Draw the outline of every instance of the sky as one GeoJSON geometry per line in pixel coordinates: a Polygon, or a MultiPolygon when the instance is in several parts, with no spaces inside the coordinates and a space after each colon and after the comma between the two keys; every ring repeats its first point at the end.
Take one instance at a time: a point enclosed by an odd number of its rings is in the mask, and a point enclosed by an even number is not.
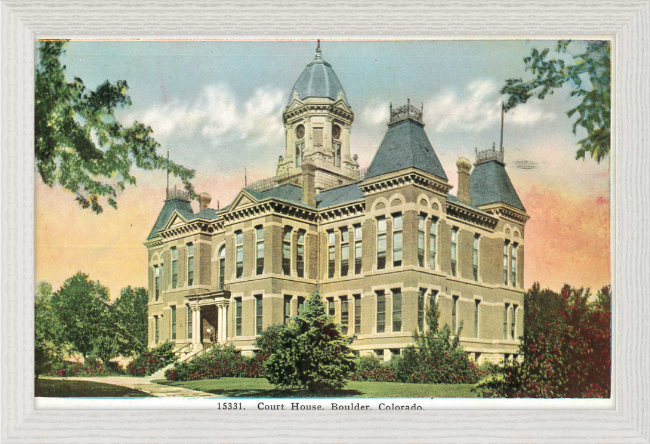
{"type": "MultiPolygon", "coordinates": [[[[315,54],[316,41],[70,41],[62,58],[69,78],[80,77],[90,89],[106,81],[127,80],[132,107],[117,110],[116,117],[127,126],[136,120],[151,126],[163,152],[169,149],[171,159],[196,171],[195,190],[212,194],[212,207],[228,205],[244,184],[244,169],[250,182],[275,175],[279,155],[284,155],[284,131],[281,117],[294,83],[315,54]]],[[[386,131],[390,104],[401,107],[409,98],[412,104],[423,106],[426,132],[452,184],[457,185],[456,160],[463,155],[474,162],[474,150],[499,145],[501,88],[506,78],[527,78],[522,60],[534,48],[554,47],[552,41],[515,40],[505,41],[346,41],[321,41],[323,59],[332,64],[355,115],[351,130],[351,154],[358,154],[361,167],[368,166],[386,131]]],[[[576,143],[584,134],[574,135],[566,111],[579,103],[567,85],[543,100],[533,99],[506,114],[504,128],[505,166],[529,216],[525,237],[525,287],[535,282],[557,290],[565,283],[597,289],[610,283],[610,176],[609,157],[599,164],[591,159],[575,160],[576,143]]],[[[101,216],[80,208],[68,191],[45,186],[37,173],[35,183],[35,282],[48,281],[56,289],[68,278],[81,270],[108,287],[114,299],[124,286],[147,286],[147,254],[144,243],[164,202],[166,174],[162,171],[149,172],[133,169],[138,185],[129,187],[117,198],[118,210],[106,206],[101,216]]],[[[579,54],[584,42],[573,42],[570,53],[579,54]]]]}

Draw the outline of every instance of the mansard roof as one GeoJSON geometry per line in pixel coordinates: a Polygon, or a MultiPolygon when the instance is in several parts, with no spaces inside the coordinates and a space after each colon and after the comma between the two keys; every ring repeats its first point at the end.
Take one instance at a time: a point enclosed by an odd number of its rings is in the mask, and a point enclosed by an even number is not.
{"type": "Polygon", "coordinates": [[[321,209],[359,200],[364,198],[364,194],[358,186],[359,182],[355,182],[320,192],[316,196],[317,207],[321,209]]]}
{"type": "Polygon", "coordinates": [[[366,179],[397,171],[406,168],[413,167],[432,174],[446,181],[447,176],[425,132],[422,124],[410,118],[406,118],[389,124],[388,130],[377,151],[371,163],[365,176],[366,179]]]}
{"type": "Polygon", "coordinates": [[[477,163],[470,175],[470,193],[472,202],[472,206],[477,207],[494,203],[504,203],[521,210],[526,211],[505,169],[505,164],[497,160],[490,160],[485,162],[477,163]]]}
{"type": "Polygon", "coordinates": [[[308,64],[294,85],[288,99],[288,106],[293,101],[294,93],[297,92],[300,100],[312,97],[321,98],[329,98],[333,100],[337,99],[339,92],[343,93],[343,99],[348,107],[349,105],[342,86],[337,76],[329,63],[321,59],[320,41],[316,51],[316,58],[308,64]]]}
{"type": "Polygon", "coordinates": [[[152,239],[158,236],[158,232],[164,228],[172,214],[176,211],[186,219],[191,218],[194,214],[189,201],[182,199],[170,199],[165,201],[165,203],[147,239],[148,240],[152,239]]]}
{"type": "Polygon", "coordinates": [[[303,206],[308,206],[302,200],[302,188],[293,184],[286,184],[277,186],[261,192],[245,188],[243,189],[258,201],[260,201],[268,198],[272,198],[295,204],[299,204],[303,206]]]}

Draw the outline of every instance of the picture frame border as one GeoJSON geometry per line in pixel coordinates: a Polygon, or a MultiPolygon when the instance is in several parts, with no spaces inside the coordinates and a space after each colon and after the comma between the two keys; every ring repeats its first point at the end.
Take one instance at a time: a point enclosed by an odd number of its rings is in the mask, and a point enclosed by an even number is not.
{"type": "Polygon", "coordinates": [[[650,301],[650,260],[650,1],[455,1],[451,2],[341,1],[321,3],[291,0],[279,3],[259,1],[104,1],[0,1],[0,87],[3,95],[0,111],[1,174],[0,179],[2,247],[1,263],[0,334],[1,443],[151,442],[360,442],[547,443],[649,443],[650,439],[650,301]],[[548,410],[532,409],[336,412],[280,412],[192,410],[34,410],[33,300],[34,290],[34,39],[84,36],[189,38],[194,37],[257,38],[441,38],[521,38],[591,38],[604,35],[613,39],[613,131],[611,161],[612,179],[611,205],[613,316],[613,409],[548,410]]]}

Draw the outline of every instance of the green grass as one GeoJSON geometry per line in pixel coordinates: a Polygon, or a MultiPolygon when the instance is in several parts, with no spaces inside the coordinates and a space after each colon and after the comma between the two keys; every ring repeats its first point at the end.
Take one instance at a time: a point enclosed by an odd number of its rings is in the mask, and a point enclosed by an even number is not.
{"type": "Polygon", "coordinates": [[[152,396],[142,391],[115,385],[88,381],[39,379],[35,381],[35,396],[38,397],[150,397],[152,396]]]}
{"type": "Polygon", "coordinates": [[[222,378],[191,381],[171,382],[164,380],[155,380],[156,383],[196,390],[228,397],[261,398],[304,397],[419,397],[427,398],[438,397],[476,397],[475,393],[469,391],[475,384],[422,384],[379,382],[362,382],[350,381],[343,389],[330,391],[326,393],[312,394],[305,390],[293,389],[277,389],[264,378],[222,378]]]}

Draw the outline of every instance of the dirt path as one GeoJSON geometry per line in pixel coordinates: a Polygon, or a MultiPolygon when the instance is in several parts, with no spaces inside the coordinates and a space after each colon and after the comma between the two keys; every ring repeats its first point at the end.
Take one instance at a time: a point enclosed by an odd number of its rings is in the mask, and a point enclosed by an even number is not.
{"type": "Polygon", "coordinates": [[[153,383],[151,377],[112,377],[40,377],[43,379],[66,380],[72,380],[89,381],[117,385],[142,391],[156,397],[220,397],[213,394],[182,388],[153,383]]]}

